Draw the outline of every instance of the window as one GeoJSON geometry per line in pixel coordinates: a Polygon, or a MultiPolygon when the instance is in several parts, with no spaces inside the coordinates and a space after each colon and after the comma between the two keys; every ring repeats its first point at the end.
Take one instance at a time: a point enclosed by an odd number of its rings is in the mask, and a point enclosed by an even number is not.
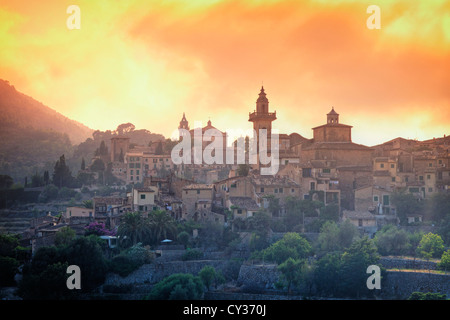
{"type": "Polygon", "coordinates": [[[136,163],[135,166],[136,168],[140,168],[140,163],[136,163]]]}
{"type": "Polygon", "coordinates": [[[384,164],[382,162],[380,165],[380,168],[384,168],[384,164]]]}
{"type": "Polygon", "coordinates": [[[378,202],[379,201],[379,197],[377,196],[373,196],[373,200],[374,202],[378,202]]]}
{"type": "Polygon", "coordinates": [[[133,176],[130,176],[130,180],[133,181],[133,176]]]}
{"type": "Polygon", "coordinates": [[[133,171],[134,170],[130,170],[130,175],[133,175],[134,174],[133,171]]]}
{"type": "Polygon", "coordinates": [[[264,187],[260,188],[260,192],[263,193],[264,192],[264,188],[262,188],[264,187]]]}
{"type": "Polygon", "coordinates": [[[422,181],[423,181],[423,176],[419,176],[419,180],[422,181]]]}
{"type": "Polygon", "coordinates": [[[139,175],[139,171],[141,170],[136,170],[136,174],[139,175]]]}
{"type": "Polygon", "coordinates": [[[405,182],[408,182],[409,179],[407,175],[405,178],[405,182]]]}
{"type": "Polygon", "coordinates": [[[432,163],[428,163],[430,164],[427,166],[432,167],[432,163]]]}
{"type": "Polygon", "coordinates": [[[129,168],[134,168],[134,163],[129,163],[129,168]]]}
{"type": "Polygon", "coordinates": [[[278,189],[276,187],[274,190],[274,193],[278,193],[278,189]]]}
{"type": "Polygon", "coordinates": [[[279,191],[279,193],[283,193],[283,188],[280,188],[279,191]]]}
{"type": "Polygon", "coordinates": [[[393,164],[391,164],[391,168],[394,168],[396,166],[393,164]]]}
{"type": "Polygon", "coordinates": [[[442,164],[442,160],[438,160],[438,163],[441,164],[442,164]]]}
{"type": "Polygon", "coordinates": [[[363,220],[362,219],[358,219],[358,226],[361,226],[359,227],[363,226],[363,220]]]}
{"type": "Polygon", "coordinates": [[[433,188],[429,187],[431,188],[428,188],[428,192],[433,192],[433,188]]]}
{"type": "Polygon", "coordinates": [[[141,194],[140,197],[140,199],[145,199],[146,197],[146,195],[145,194],[141,194]]]}
{"type": "Polygon", "coordinates": [[[138,181],[140,180],[138,175],[136,178],[137,182],[138,181]]]}
{"type": "Polygon", "coordinates": [[[311,175],[311,168],[303,168],[302,171],[302,176],[305,177],[310,177],[311,175]]]}
{"type": "Polygon", "coordinates": [[[242,214],[242,209],[238,209],[237,212],[238,214],[242,214]]]}
{"type": "Polygon", "coordinates": [[[291,193],[294,193],[295,191],[296,190],[292,188],[291,191],[291,193]]]}
{"type": "Polygon", "coordinates": [[[393,177],[391,178],[392,182],[395,182],[395,177],[393,177]]]}
{"type": "Polygon", "coordinates": [[[418,193],[419,192],[419,188],[409,188],[409,192],[414,193],[418,193]]]}
{"type": "Polygon", "coordinates": [[[200,190],[197,190],[197,194],[200,194],[200,190]]]}
{"type": "Polygon", "coordinates": [[[428,174],[427,176],[427,180],[430,180],[431,179],[431,175],[428,174]]]}
{"type": "Polygon", "coordinates": [[[325,168],[321,171],[324,173],[330,173],[330,169],[329,168],[325,168]]]}
{"type": "Polygon", "coordinates": [[[315,190],[315,182],[311,182],[310,185],[310,190],[315,190]]]}
{"type": "Polygon", "coordinates": [[[383,195],[383,205],[387,206],[391,204],[390,203],[389,195],[383,195]]]}

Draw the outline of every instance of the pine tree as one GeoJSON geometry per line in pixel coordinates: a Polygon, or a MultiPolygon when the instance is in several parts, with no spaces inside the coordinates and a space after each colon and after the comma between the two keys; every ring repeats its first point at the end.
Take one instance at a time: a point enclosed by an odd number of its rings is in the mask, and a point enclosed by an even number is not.
{"type": "Polygon", "coordinates": [[[54,169],[53,177],[52,179],[54,184],[60,188],[66,186],[64,187],[69,187],[72,183],[73,178],[70,170],[66,163],[64,153],[56,163],[54,169]]]}

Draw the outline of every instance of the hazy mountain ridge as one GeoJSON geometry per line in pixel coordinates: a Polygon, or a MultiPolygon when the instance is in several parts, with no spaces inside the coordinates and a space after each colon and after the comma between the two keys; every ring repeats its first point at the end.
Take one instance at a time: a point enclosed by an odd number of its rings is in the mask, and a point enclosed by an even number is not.
{"type": "Polygon", "coordinates": [[[78,144],[91,137],[94,130],[74,120],[68,118],[38,101],[16,90],[8,81],[0,79],[0,102],[1,122],[13,124],[22,128],[32,128],[36,130],[53,131],[67,134],[72,144],[78,144]]]}

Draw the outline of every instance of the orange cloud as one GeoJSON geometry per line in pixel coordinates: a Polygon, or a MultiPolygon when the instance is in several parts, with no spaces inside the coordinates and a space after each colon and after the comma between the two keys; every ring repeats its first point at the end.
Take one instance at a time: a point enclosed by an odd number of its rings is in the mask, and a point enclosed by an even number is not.
{"type": "Polygon", "coordinates": [[[212,120],[215,126],[222,129],[239,127],[248,128],[247,112],[252,111],[260,86],[263,82],[272,108],[277,110],[278,120],[273,124],[283,132],[297,132],[307,137],[311,136],[311,128],[324,122],[326,114],[333,105],[341,115],[341,121],[354,126],[353,140],[370,145],[400,136],[423,139],[448,133],[450,94],[448,89],[450,64],[450,37],[446,27],[445,2],[431,1],[426,3],[378,1],[381,8],[382,30],[368,30],[366,25],[368,1],[216,1],[212,2],[148,1],[137,0],[118,3],[106,1],[80,1],[83,29],[70,33],[65,27],[65,8],[72,3],[61,1],[47,1],[40,5],[21,1],[1,5],[0,10],[14,18],[11,23],[0,22],[0,39],[5,38],[0,55],[0,76],[9,80],[19,89],[63,113],[96,129],[111,129],[123,122],[132,122],[137,126],[169,136],[176,127],[184,110],[190,122],[212,120]],[[424,24],[422,28],[413,22],[424,24]]]}

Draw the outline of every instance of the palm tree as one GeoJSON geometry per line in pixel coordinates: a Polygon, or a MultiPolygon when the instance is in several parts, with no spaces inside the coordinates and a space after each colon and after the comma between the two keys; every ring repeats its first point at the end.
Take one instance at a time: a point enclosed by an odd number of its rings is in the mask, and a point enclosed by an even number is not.
{"type": "Polygon", "coordinates": [[[118,228],[118,236],[123,239],[126,238],[130,239],[133,245],[139,242],[142,242],[150,236],[151,232],[151,227],[148,219],[142,217],[141,213],[137,212],[131,212],[125,214],[121,223],[118,228]]]}
{"type": "Polygon", "coordinates": [[[177,229],[175,220],[164,211],[162,210],[154,210],[149,215],[149,222],[151,227],[153,240],[157,243],[162,240],[169,237],[174,237],[177,229]]]}

